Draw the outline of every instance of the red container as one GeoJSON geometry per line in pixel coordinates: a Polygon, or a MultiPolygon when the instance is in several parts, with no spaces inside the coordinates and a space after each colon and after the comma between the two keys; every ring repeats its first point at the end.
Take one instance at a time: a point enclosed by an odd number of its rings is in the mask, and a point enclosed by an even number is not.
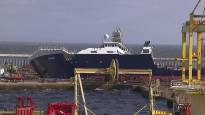
{"type": "Polygon", "coordinates": [[[33,108],[31,107],[20,107],[16,108],[16,115],[33,115],[33,108]]]}
{"type": "Polygon", "coordinates": [[[16,111],[16,115],[33,115],[34,107],[34,105],[31,97],[27,96],[29,97],[25,97],[21,96],[23,97],[17,97],[16,111]]]}
{"type": "Polygon", "coordinates": [[[76,110],[76,105],[74,103],[70,103],[63,102],[59,103],[50,103],[48,106],[48,115],[73,115],[75,110],[76,110]]]}

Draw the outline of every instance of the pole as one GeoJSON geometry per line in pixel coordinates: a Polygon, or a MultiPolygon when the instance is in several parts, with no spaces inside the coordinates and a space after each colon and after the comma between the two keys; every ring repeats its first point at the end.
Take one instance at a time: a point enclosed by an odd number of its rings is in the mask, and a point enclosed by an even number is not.
{"type": "Polygon", "coordinates": [[[79,72],[77,75],[79,82],[81,93],[82,98],[85,112],[85,115],[88,115],[88,113],[86,105],[86,101],[85,100],[83,88],[80,76],[79,72]]]}
{"type": "Polygon", "coordinates": [[[202,34],[203,33],[199,32],[197,34],[197,80],[199,80],[200,82],[201,78],[201,59],[202,55],[201,57],[202,51],[201,53],[202,43],[202,34]]]}
{"type": "Polygon", "coordinates": [[[186,79],[186,32],[182,32],[182,81],[186,79]]]}
{"type": "Polygon", "coordinates": [[[74,98],[75,104],[77,108],[75,110],[74,115],[78,115],[78,89],[77,84],[78,86],[78,81],[77,74],[75,72],[74,83],[74,98]]]}
{"type": "Polygon", "coordinates": [[[189,32],[189,83],[188,81],[189,85],[192,80],[192,68],[193,64],[192,66],[193,62],[193,25],[194,27],[193,22],[193,15],[191,12],[190,17],[189,32]]]}
{"type": "Polygon", "coordinates": [[[149,93],[150,103],[149,107],[150,115],[153,115],[154,106],[152,105],[154,105],[153,102],[153,94],[152,87],[151,74],[149,77],[149,91],[150,95],[149,93]]]}

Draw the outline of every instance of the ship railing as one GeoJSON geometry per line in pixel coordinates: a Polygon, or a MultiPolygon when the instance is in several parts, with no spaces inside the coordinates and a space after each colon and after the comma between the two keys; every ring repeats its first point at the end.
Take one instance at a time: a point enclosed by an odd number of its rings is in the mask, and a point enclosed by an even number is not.
{"type": "Polygon", "coordinates": [[[62,47],[39,47],[38,50],[41,51],[63,51],[67,53],[69,53],[69,52],[66,48],[62,47]]]}
{"type": "Polygon", "coordinates": [[[177,104],[182,104],[180,105],[189,104],[191,103],[191,97],[187,95],[179,95],[175,97],[175,100],[177,104]]]}
{"type": "Polygon", "coordinates": [[[68,54],[73,54],[73,52],[69,52],[66,48],[62,47],[53,47],[55,48],[47,47],[39,47],[38,50],[37,50],[33,53],[29,59],[30,60],[31,60],[37,57],[48,54],[55,54],[59,53],[68,54]]]}
{"type": "Polygon", "coordinates": [[[177,88],[181,87],[182,89],[183,85],[183,82],[180,80],[172,80],[170,84],[170,87],[173,88],[177,88]]]}

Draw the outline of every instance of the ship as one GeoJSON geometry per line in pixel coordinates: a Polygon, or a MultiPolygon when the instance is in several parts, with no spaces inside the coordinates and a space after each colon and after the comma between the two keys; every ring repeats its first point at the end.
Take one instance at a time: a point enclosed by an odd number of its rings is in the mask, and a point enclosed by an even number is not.
{"type": "Polygon", "coordinates": [[[165,68],[160,68],[154,63],[153,56],[153,51],[151,46],[150,45],[150,41],[145,41],[140,53],[131,53],[124,43],[123,42],[123,34],[120,28],[117,27],[111,34],[112,35],[106,34],[104,35],[103,42],[99,47],[95,48],[89,48],[83,49],[77,52],[69,52],[67,49],[63,48],[41,48],[37,51],[33,53],[33,54],[30,58],[30,64],[33,68],[41,77],[52,78],[66,78],[73,77],[74,75],[74,69],[77,68],[105,68],[109,67],[112,60],[114,59],[118,61],[118,64],[119,68],[128,69],[152,69],[153,75],[159,76],[180,75],[181,75],[180,70],[169,69],[165,68]]]}

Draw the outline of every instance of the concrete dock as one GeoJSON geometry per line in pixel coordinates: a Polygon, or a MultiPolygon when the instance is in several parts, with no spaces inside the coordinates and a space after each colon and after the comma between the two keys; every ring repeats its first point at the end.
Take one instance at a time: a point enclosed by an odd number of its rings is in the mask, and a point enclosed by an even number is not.
{"type": "MultiPolygon", "coordinates": [[[[5,81],[0,81],[0,90],[22,90],[26,89],[31,90],[35,90],[52,89],[73,89],[74,85],[72,81],[62,81],[50,82],[44,81],[46,82],[39,81],[35,80],[37,81],[19,81],[15,82],[11,81],[13,82],[5,81]]],[[[83,85],[84,83],[84,88],[87,89],[94,89],[101,86],[104,83],[98,82],[84,82],[83,85]]]]}
{"type": "Polygon", "coordinates": [[[50,89],[68,89],[73,87],[72,83],[68,81],[64,82],[47,82],[31,81],[26,81],[22,82],[0,82],[0,90],[20,90],[24,89],[33,90],[50,89]]]}

